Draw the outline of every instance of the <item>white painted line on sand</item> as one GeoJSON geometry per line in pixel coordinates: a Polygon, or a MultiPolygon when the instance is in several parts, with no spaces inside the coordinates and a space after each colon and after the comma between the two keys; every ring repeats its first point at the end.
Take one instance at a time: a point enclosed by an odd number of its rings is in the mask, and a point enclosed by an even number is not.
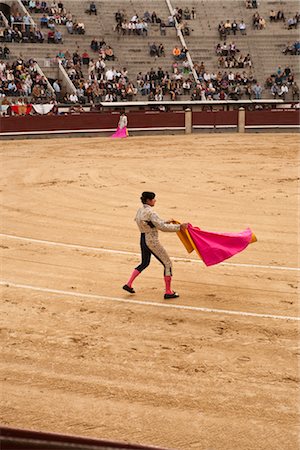
{"type": "MultiPolygon", "coordinates": [[[[12,239],[38,243],[55,246],[78,249],[88,251],[88,250],[103,253],[120,254],[140,257],[140,253],[125,251],[102,248],[97,247],[85,246],[74,244],[69,244],[51,241],[32,238],[28,238],[9,234],[0,233],[0,236],[12,239]]],[[[254,268],[263,269],[280,270],[287,271],[300,271],[300,268],[296,267],[277,266],[269,265],[248,264],[238,263],[232,263],[224,262],[219,264],[220,265],[242,267],[254,268]]],[[[171,259],[178,261],[197,263],[203,264],[202,260],[190,258],[175,257],[171,257],[171,259]]]]}
{"type": "Polygon", "coordinates": [[[82,298],[86,298],[95,300],[114,301],[114,302],[127,303],[139,305],[185,310],[208,313],[242,316],[271,319],[285,320],[296,321],[300,321],[300,317],[275,315],[229,310],[216,309],[212,308],[196,307],[192,306],[167,303],[160,303],[149,301],[141,301],[122,298],[104,296],[92,294],[45,288],[36,286],[15,283],[10,281],[0,280],[0,285],[14,288],[25,289],[54,294],[82,298]]]}

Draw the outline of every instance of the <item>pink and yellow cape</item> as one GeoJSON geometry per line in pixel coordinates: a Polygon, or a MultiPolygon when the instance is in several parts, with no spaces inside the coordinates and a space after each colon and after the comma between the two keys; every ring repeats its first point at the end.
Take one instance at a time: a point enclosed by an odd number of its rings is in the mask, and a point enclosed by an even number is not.
{"type": "Polygon", "coordinates": [[[178,236],[189,253],[195,250],[200,258],[202,259],[206,266],[209,266],[217,264],[229,258],[242,251],[251,243],[257,241],[256,237],[249,227],[247,229],[239,233],[220,233],[208,232],[188,224],[188,228],[186,230],[177,232],[178,236]]]}
{"type": "Polygon", "coordinates": [[[128,137],[128,132],[127,127],[125,127],[121,129],[118,127],[116,131],[111,137],[112,138],[124,138],[128,137]]]}

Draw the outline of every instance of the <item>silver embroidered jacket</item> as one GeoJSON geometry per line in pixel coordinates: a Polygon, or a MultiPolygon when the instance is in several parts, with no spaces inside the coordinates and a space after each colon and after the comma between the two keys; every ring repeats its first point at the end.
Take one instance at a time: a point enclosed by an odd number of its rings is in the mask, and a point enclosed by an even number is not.
{"type": "Polygon", "coordinates": [[[175,232],[180,230],[180,224],[168,224],[163,220],[155,213],[150,205],[144,205],[138,209],[135,219],[141,233],[147,233],[158,234],[158,230],[169,232],[175,232]]]}

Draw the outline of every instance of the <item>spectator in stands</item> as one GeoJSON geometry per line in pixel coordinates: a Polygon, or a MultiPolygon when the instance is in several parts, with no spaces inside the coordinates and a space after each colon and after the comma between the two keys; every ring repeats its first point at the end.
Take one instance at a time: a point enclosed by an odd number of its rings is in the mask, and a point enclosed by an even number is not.
{"type": "Polygon", "coordinates": [[[93,38],[90,44],[90,47],[94,52],[98,51],[99,47],[98,44],[98,40],[97,42],[96,38],[93,38]]]}
{"type": "Polygon", "coordinates": [[[173,49],[172,53],[175,59],[178,59],[181,53],[181,51],[179,47],[177,46],[176,45],[173,49]]]}
{"type": "Polygon", "coordinates": [[[286,96],[287,95],[289,90],[287,85],[288,84],[284,83],[280,86],[278,93],[278,96],[284,100],[285,100],[286,96]]]}
{"type": "Polygon", "coordinates": [[[151,21],[151,16],[149,12],[150,11],[145,11],[143,17],[144,20],[148,23],[152,22],[151,21]]]}
{"type": "Polygon", "coordinates": [[[253,87],[252,89],[255,96],[255,99],[261,99],[262,93],[262,89],[261,85],[257,82],[253,87]]]}
{"type": "Polygon", "coordinates": [[[43,15],[40,20],[40,24],[41,28],[49,27],[48,26],[48,16],[47,18],[46,14],[43,14],[43,15]]]}
{"type": "Polygon", "coordinates": [[[297,18],[296,16],[294,17],[290,17],[287,22],[288,28],[289,30],[294,28],[295,29],[296,29],[298,24],[297,18]]]}
{"type": "Polygon", "coordinates": [[[299,55],[300,55],[300,41],[297,41],[292,44],[288,44],[283,51],[284,54],[299,55]]]}
{"type": "Polygon", "coordinates": [[[166,26],[171,27],[175,27],[175,21],[173,15],[169,15],[171,16],[168,16],[168,25],[166,26]]]}
{"type": "Polygon", "coordinates": [[[62,36],[61,32],[58,30],[57,29],[54,33],[54,43],[57,44],[61,43],[61,44],[63,43],[62,36]]]}
{"type": "Polygon", "coordinates": [[[297,81],[293,81],[291,84],[292,95],[292,99],[295,100],[299,100],[300,98],[300,92],[299,87],[296,82],[297,81]]]}
{"type": "Polygon", "coordinates": [[[164,47],[162,43],[160,43],[157,48],[157,56],[159,57],[164,56],[165,58],[165,51],[164,47]]]}
{"type": "Polygon", "coordinates": [[[93,0],[90,4],[89,9],[88,11],[90,15],[93,14],[97,15],[97,10],[96,5],[94,1],[93,0]]]}
{"type": "Polygon", "coordinates": [[[9,59],[10,53],[10,49],[5,45],[3,49],[3,58],[5,59],[9,59]]]}
{"type": "Polygon", "coordinates": [[[276,12],[272,9],[269,14],[269,16],[270,22],[275,22],[277,17],[276,12]]]}
{"type": "Polygon", "coordinates": [[[48,33],[47,42],[50,43],[55,43],[54,38],[54,34],[56,33],[52,30],[51,29],[48,33]]]}
{"type": "Polygon", "coordinates": [[[73,23],[71,19],[68,19],[66,22],[66,27],[69,34],[73,34],[73,23]]]}
{"type": "Polygon", "coordinates": [[[238,25],[235,19],[234,19],[231,25],[231,30],[234,35],[236,35],[236,33],[238,29],[238,25]]]}
{"type": "Polygon", "coordinates": [[[246,31],[246,25],[243,19],[242,20],[239,25],[239,29],[242,35],[246,35],[247,34],[246,31]]]}
{"type": "Polygon", "coordinates": [[[68,97],[69,101],[72,103],[78,103],[79,99],[78,101],[78,97],[77,94],[74,92],[72,92],[68,97]]]}
{"type": "Polygon", "coordinates": [[[183,11],[183,19],[186,20],[190,20],[191,18],[191,14],[190,10],[188,6],[187,5],[183,11]]]}
{"type": "Polygon", "coordinates": [[[76,35],[77,34],[84,35],[85,33],[85,26],[83,22],[78,22],[76,23],[77,22],[73,23],[73,29],[76,35]]]}
{"type": "Polygon", "coordinates": [[[58,80],[55,80],[53,84],[53,89],[54,89],[57,101],[59,101],[60,103],[61,97],[61,88],[60,84],[58,80]]]}
{"type": "Polygon", "coordinates": [[[277,13],[276,17],[276,21],[281,21],[285,22],[285,16],[283,11],[281,10],[280,9],[277,13]]]}
{"type": "Polygon", "coordinates": [[[82,53],[81,59],[82,61],[83,66],[84,65],[88,65],[90,61],[90,59],[89,55],[86,50],[82,53]]]}
{"type": "Polygon", "coordinates": [[[150,56],[152,56],[157,57],[158,55],[158,50],[157,46],[153,41],[153,43],[149,45],[149,52],[150,56]]]}

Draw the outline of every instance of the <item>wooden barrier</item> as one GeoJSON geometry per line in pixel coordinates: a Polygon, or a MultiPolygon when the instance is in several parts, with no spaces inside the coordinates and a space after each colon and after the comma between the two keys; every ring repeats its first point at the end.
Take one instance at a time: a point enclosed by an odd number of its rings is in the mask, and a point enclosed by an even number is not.
{"type": "MultiPolygon", "coordinates": [[[[0,122],[0,136],[28,136],[33,135],[73,133],[95,133],[112,132],[116,129],[119,118],[119,112],[104,112],[88,112],[77,114],[53,115],[2,116],[0,122]]],[[[166,112],[150,110],[132,111],[127,112],[130,131],[163,131],[172,130],[185,132],[187,126],[191,126],[192,130],[201,129],[238,129],[239,119],[239,109],[227,111],[192,111],[192,123],[186,119],[186,114],[190,114],[190,111],[170,111],[166,112]]],[[[300,116],[300,109],[281,109],[267,110],[245,111],[245,129],[258,128],[299,128],[300,116]]]]}

